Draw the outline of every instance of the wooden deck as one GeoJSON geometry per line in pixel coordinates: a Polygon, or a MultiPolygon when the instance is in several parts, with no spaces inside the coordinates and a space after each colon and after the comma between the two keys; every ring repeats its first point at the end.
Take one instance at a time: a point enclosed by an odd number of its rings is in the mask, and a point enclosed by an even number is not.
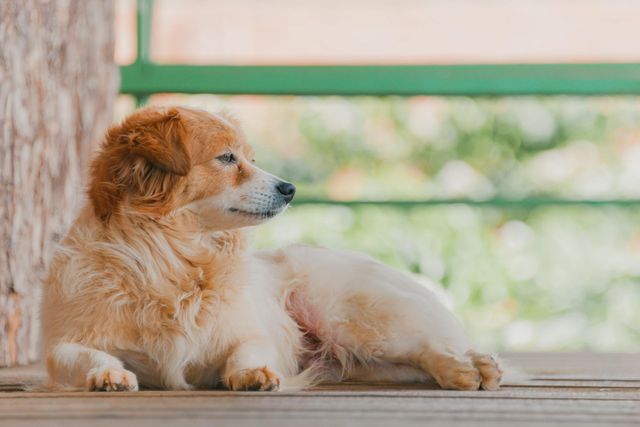
{"type": "Polygon", "coordinates": [[[0,370],[0,426],[154,426],[187,425],[191,427],[206,426],[326,426],[358,426],[447,425],[539,425],[552,426],[619,425],[640,426],[640,355],[571,353],[521,353],[502,355],[509,363],[531,374],[529,379],[509,382],[498,392],[467,392],[445,391],[422,385],[350,384],[324,386],[298,393],[274,393],[210,391],[184,392],[143,391],[135,393],[49,393],[23,391],[29,386],[43,381],[43,370],[37,367],[0,370]]]}

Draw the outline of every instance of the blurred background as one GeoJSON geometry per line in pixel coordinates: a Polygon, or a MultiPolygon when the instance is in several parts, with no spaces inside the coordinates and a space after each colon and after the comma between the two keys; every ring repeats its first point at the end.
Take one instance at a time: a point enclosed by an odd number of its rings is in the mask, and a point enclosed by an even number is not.
{"type": "MultiPolygon", "coordinates": [[[[298,185],[298,197],[286,214],[255,230],[255,247],[266,248],[301,242],[363,251],[398,268],[442,284],[455,310],[479,344],[494,350],[561,350],[640,351],[640,204],[633,201],[640,198],[640,101],[636,96],[402,97],[227,96],[156,94],[144,100],[150,104],[184,104],[212,111],[226,110],[242,121],[250,142],[256,147],[258,165],[298,185]]],[[[327,0],[320,2],[293,0],[187,0],[156,0],[151,17],[150,62],[169,64],[302,65],[544,63],[620,63],[640,61],[640,2],[613,0],[571,0],[327,0]]],[[[115,61],[123,66],[136,61],[136,3],[132,0],[117,0],[115,18],[115,61]]],[[[119,95],[114,113],[117,120],[134,110],[138,101],[129,95],[119,95]]]]}

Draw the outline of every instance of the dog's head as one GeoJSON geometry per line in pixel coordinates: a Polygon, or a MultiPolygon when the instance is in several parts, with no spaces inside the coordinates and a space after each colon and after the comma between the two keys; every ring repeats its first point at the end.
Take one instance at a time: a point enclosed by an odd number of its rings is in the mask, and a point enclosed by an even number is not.
{"type": "Polygon", "coordinates": [[[213,230],[231,229],[260,223],[282,212],[293,198],[296,189],[293,185],[254,166],[254,153],[237,124],[231,119],[201,111],[184,108],[165,108],[151,107],[134,112],[120,124],[109,129],[100,152],[92,163],[89,196],[97,217],[108,223],[113,216],[135,213],[157,216],[171,215],[186,209],[194,213],[202,225],[213,230]]]}

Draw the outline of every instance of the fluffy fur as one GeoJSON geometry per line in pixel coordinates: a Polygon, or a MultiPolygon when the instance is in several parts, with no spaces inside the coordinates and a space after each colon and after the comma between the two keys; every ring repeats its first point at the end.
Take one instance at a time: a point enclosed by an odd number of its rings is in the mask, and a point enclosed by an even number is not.
{"type": "Polygon", "coordinates": [[[92,163],[89,199],[54,258],[44,292],[42,311],[47,370],[52,383],[91,390],[137,390],[139,386],[172,389],[225,387],[234,390],[272,390],[306,386],[315,381],[340,380],[435,381],[446,389],[498,389],[502,372],[491,356],[476,353],[454,316],[438,302],[436,296],[408,276],[360,254],[298,245],[275,251],[247,252],[242,228],[258,224],[283,211],[293,196],[293,186],[253,166],[253,152],[236,123],[228,118],[185,108],[149,108],[138,111],[108,131],[101,150],[92,163]]]}

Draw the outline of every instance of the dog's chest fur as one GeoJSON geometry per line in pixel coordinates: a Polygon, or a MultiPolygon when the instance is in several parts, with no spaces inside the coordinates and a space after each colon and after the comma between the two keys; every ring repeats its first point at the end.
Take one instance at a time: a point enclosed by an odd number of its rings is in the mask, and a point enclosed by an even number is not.
{"type": "MultiPolygon", "coordinates": [[[[138,344],[141,352],[155,359],[149,366],[156,366],[164,386],[170,385],[175,388],[182,388],[185,380],[181,374],[196,373],[197,382],[212,386],[218,379],[218,374],[226,357],[241,335],[243,318],[237,314],[244,312],[247,304],[243,284],[237,274],[237,257],[233,254],[216,245],[229,245],[228,236],[224,236],[225,241],[213,240],[206,242],[201,247],[191,248],[194,253],[188,254],[172,267],[164,265],[149,278],[148,285],[141,290],[147,295],[148,304],[139,299],[133,303],[138,333],[138,344]],[[211,248],[211,243],[217,247],[211,248]]],[[[125,361],[131,364],[128,357],[124,357],[125,361]]],[[[152,373],[152,378],[159,378],[152,373]]]]}
{"type": "Polygon", "coordinates": [[[246,291],[237,274],[239,256],[243,243],[243,237],[237,232],[218,233],[205,238],[183,233],[176,227],[159,227],[155,224],[126,224],[114,230],[100,230],[90,227],[78,227],[72,230],[52,266],[45,292],[43,311],[47,340],[76,342],[118,355],[145,378],[160,380],[163,384],[149,384],[185,388],[183,372],[206,369],[205,382],[212,382],[227,354],[249,328],[245,313],[251,312],[246,291]],[[66,307],[63,313],[55,307],[66,307]]]}

